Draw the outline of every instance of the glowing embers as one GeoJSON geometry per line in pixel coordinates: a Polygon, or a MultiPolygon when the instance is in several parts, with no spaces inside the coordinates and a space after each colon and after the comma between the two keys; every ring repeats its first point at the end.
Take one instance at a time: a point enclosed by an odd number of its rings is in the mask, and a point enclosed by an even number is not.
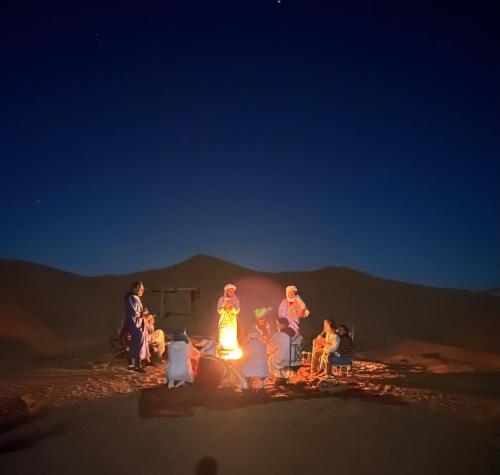
{"type": "Polygon", "coordinates": [[[239,346],[237,335],[238,326],[237,317],[233,312],[224,312],[219,319],[218,338],[218,347],[217,356],[224,359],[231,360],[235,360],[240,359],[243,355],[241,348],[239,346]]]}

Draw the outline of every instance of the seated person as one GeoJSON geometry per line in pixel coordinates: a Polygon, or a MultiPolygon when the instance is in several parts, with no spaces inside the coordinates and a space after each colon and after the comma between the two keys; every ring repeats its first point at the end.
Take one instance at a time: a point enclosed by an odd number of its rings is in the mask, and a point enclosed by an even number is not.
{"type": "Polygon", "coordinates": [[[318,335],[313,341],[311,364],[311,373],[319,371],[321,358],[325,353],[329,353],[332,348],[336,348],[339,341],[339,337],[336,333],[336,325],[332,319],[325,319],[323,322],[323,332],[318,335]]]}
{"type": "Polygon", "coordinates": [[[271,328],[267,320],[267,316],[272,309],[269,307],[264,307],[262,308],[258,308],[254,310],[254,313],[257,321],[256,325],[261,334],[261,339],[267,343],[271,335],[271,328]]]}
{"type": "Polygon", "coordinates": [[[229,387],[233,386],[238,388],[239,390],[249,388],[245,380],[241,375],[238,370],[234,368],[230,362],[211,356],[206,355],[200,357],[199,362],[198,371],[195,378],[196,385],[206,390],[215,390],[221,387],[229,387]]]}
{"type": "Polygon", "coordinates": [[[144,308],[144,313],[148,335],[147,337],[149,346],[152,353],[154,355],[161,361],[163,355],[165,351],[165,338],[163,330],[160,329],[156,330],[154,326],[155,322],[155,315],[149,313],[148,309],[144,308]]]}
{"type": "Polygon", "coordinates": [[[261,340],[262,336],[261,332],[256,328],[248,333],[248,339],[243,345],[242,349],[243,353],[243,359],[241,360],[239,369],[243,377],[246,378],[248,386],[252,387],[254,380],[258,380],[258,389],[263,389],[266,377],[268,376],[267,351],[267,346],[265,342],[261,340]]]}
{"type": "Polygon", "coordinates": [[[194,382],[193,359],[196,362],[199,357],[199,353],[191,344],[188,336],[185,330],[175,330],[173,337],[173,341],[167,345],[168,362],[166,368],[166,376],[168,387],[173,388],[180,387],[187,382],[192,383],[194,382]]]}
{"type": "Polygon", "coordinates": [[[346,325],[340,325],[337,330],[338,338],[339,336],[338,342],[334,346],[329,349],[329,355],[328,359],[329,363],[333,366],[338,365],[352,365],[353,349],[353,341],[349,335],[349,331],[346,325]]]}
{"type": "Polygon", "coordinates": [[[283,374],[283,370],[291,365],[290,359],[292,339],[297,334],[294,330],[290,328],[288,320],[284,317],[276,319],[277,331],[270,339],[268,345],[268,362],[270,373],[274,376],[276,385],[282,383],[284,378],[283,374]]]}

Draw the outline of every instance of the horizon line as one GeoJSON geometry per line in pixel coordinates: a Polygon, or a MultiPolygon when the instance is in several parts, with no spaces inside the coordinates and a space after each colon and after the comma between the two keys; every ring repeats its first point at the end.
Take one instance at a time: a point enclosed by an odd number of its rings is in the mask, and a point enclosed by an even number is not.
{"type": "Polygon", "coordinates": [[[319,272],[330,268],[339,270],[343,269],[378,279],[388,281],[410,285],[443,290],[454,290],[481,293],[492,293],[500,291],[500,287],[495,287],[477,290],[468,288],[437,286],[415,282],[405,281],[387,277],[384,277],[361,270],[346,266],[335,266],[330,264],[310,270],[293,270],[265,271],[252,268],[215,256],[199,253],[185,259],[172,264],[161,267],[156,267],[121,273],[84,274],[76,272],[40,262],[23,259],[10,258],[0,257],[0,263],[7,262],[30,264],[73,275],[78,277],[89,278],[124,277],[130,275],[148,272],[166,270],[186,263],[197,258],[206,258],[239,267],[244,270],[258,273],[269,274],[298,273],[310,273],[319,272]]]}

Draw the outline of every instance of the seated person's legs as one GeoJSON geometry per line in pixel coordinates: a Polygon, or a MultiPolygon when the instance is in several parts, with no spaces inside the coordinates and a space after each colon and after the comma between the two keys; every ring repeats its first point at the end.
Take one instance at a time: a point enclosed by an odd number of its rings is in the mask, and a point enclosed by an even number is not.
{"type": "Polygon", "coordinates": [[[311,372],[315,372],[319,371],[321,358],[323,354],[323,348],[321,347],[318,348],[314,347],[311,356],[311,372]]]}

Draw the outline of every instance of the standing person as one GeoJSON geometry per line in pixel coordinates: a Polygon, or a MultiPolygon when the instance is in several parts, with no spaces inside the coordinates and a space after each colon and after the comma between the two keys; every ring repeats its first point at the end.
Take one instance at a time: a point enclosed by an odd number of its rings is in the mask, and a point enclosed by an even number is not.
{"type": "Polygon", "coordinates": [[[141,359],[150,359],[147,337],[147,325],[144,317],[141,299],[144,292],[144,286],[142,281],[137,281],[132,283],[131,287],[124,299],[125,319],[124,317],[123,327],[130,335],[130,340],[128,360],[128,369],[138,372],[143,373],[146,371],[141,367],[141,359]]]}
{"type": "Polygon", "coordinates": [[[218,301],[217,310],[219,315],[218,332],[219,351],[221,356],[228,356],[236,352],[240,351],[238,340],[238,315],[240,312],[240,303],[238,298],[235,294],[236,286],[232,284],[227,284],[224,288],[224,296],[220,297],[218,301]]]}
{"type": "Polygon", "coordinates": [[[248,333],[248,340],[243,345],[243,357],[240,369],[242,376],[246,378],[248,386],[251,387],[254,379],[258,379],[258,388],[259,390],[264,388],[265,379],[268,375],[267,350],[267,346],[261,338],[261,332],[256,328],[248,333]]]}
{"type": "Polygon", "coordinates": [[[307,318],[310,313],[300,296],[296,294],[298,288],[292,285],[291,285],[286,287],[286,298],[282,300],[278,310],[278,314],[280,318],[287,318],[290,327],[294,332],[299,333],[299,324],[301,318],[307,318]]]}

